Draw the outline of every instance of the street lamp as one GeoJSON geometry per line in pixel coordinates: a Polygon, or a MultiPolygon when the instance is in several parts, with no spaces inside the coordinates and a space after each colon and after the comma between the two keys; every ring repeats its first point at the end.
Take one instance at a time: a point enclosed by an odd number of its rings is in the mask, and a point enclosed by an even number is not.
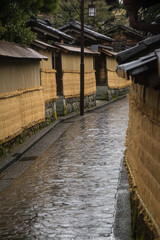
{"type": "Polygon", "coordinates": [[[88,16],[91,17],[95,17],[96,15],[96,8],[94,4],[93,5],[93,0],[92,0],[91,4],[88,5],[88,16]]]}
{"type": "MultiPolygon", "coordinates": [[[[84,0],[81,0],[81,57],[80,74],[80,115],[84,115],[84,0]]],[[[88,11],[89,9],[88,13],[90,17],[91,16],[94,17],[96,13],[96,9],[94,3],[93,5],[93,0],[92,1],[90,5],[88,5],[88,11]]]]}

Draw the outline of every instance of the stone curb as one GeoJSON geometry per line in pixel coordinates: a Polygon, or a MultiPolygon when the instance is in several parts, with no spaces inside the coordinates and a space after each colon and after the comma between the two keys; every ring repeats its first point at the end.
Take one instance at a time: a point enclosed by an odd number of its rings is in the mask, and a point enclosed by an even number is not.
{"type": "Polygon", "coordinates": [[[129,183],[127,173],[124,164],[124,158],[122,158],[121,163],[120,171],[119,173],[118,190],[117,188],[116,202],[115,221],[113,227],[113,231],[115,240],[127,240],[131,239],[131,213],[130,198],[129,183]]]}
{"type": "MultiPolygon", "coordinates": [[[[69,114],[69,115],[57,117],[59,118],[54,123],[47,127],[46,127],[39,132],[32,136],[27,140],[19,147],[6,158],[0,160],[0,174],[10,167],[13,164],[17,161],[28,151],[34,146],[44,137],[52,130],[61,123],[65,121],[66,120],[71,119],[75,117],[80,116],[79,113],[80,112],[76,112],[69,114]],[[18,154],[14,154],[18,152],[18,154]]],[[[92,108],[88,109],[87,109],[83,112],[88,113],[89,113],[97,109],[98,109],[122,99],[126,97],[125,95],[124,95],[113,100],[104,102],[92,108]]]]}

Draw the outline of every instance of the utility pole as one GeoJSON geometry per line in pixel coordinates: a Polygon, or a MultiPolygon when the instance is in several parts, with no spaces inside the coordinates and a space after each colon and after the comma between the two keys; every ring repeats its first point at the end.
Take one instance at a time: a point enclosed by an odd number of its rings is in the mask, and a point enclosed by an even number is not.
{"type": "MultiPolygon", "coordinates": [[[[84,62],[84,0],[81,0],[81,57],[80,74],[80,115],[84,115],[84,71],[85,67],[84,62]]],[[[95,17],[96,15],[96,9],[94,3],[93,5],[93,0],[91,0],[91,4],[87,6],[89,7],[88,8],[89,12],[88,13],[90,17],[95,17]]]]}
{"type": "Polygon", "coordinates": [[[80,74],[80,115],[84,115],[84,0],[81,0],[81,57],[80,74]]]}

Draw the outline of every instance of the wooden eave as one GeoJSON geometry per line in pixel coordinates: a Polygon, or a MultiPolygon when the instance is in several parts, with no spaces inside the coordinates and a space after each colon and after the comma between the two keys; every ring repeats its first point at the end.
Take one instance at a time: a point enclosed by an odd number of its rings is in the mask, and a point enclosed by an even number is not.
{"type": "Polygon", "coordinates": [[[116,59],[117,57],[117,62],[120,64],[124,63],[128,61],[130,61],[141,56],[148,54],[149,52],[153,52],[156,49],[160,47],[160,34],[153,37],[149,38],[148,38],[138,43],[139,44],[129,49],[123,51],[117,54],[116,59]]]}
{"type": "Polygon", "coordinates": [[[30,60],[39,60],[43,59],[47,60],[49,58],[41,54],[29,47],[20,45],[18,44],[13,43],[4,41],[0,41],[0,57],[3,58],[17,59],[30,60]]]}
{"type": "MultiPolygon", "coordinates": [[[[95,41],[97,41],[97,39],[93,36],[92,36],[89,34],[85,32],[84,33],[84,37],[86,37],[95,41]]],[[[81,35],[81,31],[73,27],[72,30],[72,32],[78,33],[80,37],[81,35]]],[[[66,33],[71,31],[71,28],[70,30],[66,29],[67,31],[64,30],[65,34],[66,33]]]]}
{"type": "MultiPolygon", "coordinates": [[[[102,41],[100,42],[105,41],[112,42],[113,40],[113,39],[107,36],[97,32],[93,30],[86,26],[84,26],[84,36],[85,36],[95,41],[102,41]]],[[[76,21],[72,21],[72,22],[63,27],[60,28],[60,31],[62,31],[66,33],[69,31],[73,31],[73,30],[81,35],[81,30],[80,23],[76,21]]]]}
{"type": "Polygon", "coordinates": [[[57,49],[58,48],[45,42],[41,41],[37,39],[33,41],[32,44],[34,46],[41,49],[46,50],[46,49],[49,50],[47,49],[54,51],[52,50],[56,51],[57,49]]]}
{"type": "Polygon", "coordinates": [[[27,26],[30,27],[31,27],[32,30],[37,32],[42,33],[47,36],[49,37],[49,36],[57,40],[58,39],[70,42],[70,41],[74,41],[75,39],[72,37],[57,29],[51,26],[53,25],[48,21],[45,21],[38,19],[34,17],[33,17],[27,22],[27,26]]]}
{"type": "MultiPolygon", "coordinates": [[[[79,54],[80,56],[81,52],[81,48],[79,46],[75,46],[71,45],[71,46],[64,45],[64,46],[57,43],[54,43],[55,46],[59,48],[58,52],[59,51],[66,53],[70,53],[79,54]],[[69,49],[69,48],[73,48],[74,49],[69,49]],[[67,48],[68,46],[68,50],[67,48]]],[[[97,52],[91,49],[84,48],[84,54],[87,55],[85,54],[92,55],[99,55],[99,52],[97,52]]]]}
{"type": "Polygon", "coordinates": [[[137,39],[140,41],[142,41],[144,38],[142,34],[141,34],[137,31],[136,30],[126,26],[121,25],[117,25],[115,26],[110,29],[106,31],[106,34],[113,34],[113,36],[117,34],[122,33],[125,35],[128,35],[137,39]]]}
{"type": "Polygon", "coordinates": [[[104,49],[102,49],[98,50],[102,53],[104,53],[104,54],[109,56],[112,57],[116,57],[117,53],[111,52],[104,49]]]}
{"type": "MultiPolygon", "coordinates": [[[[150,87],[159,87],[160,85],[160,72],[158,72],[158,66],[160,65],[160,61],[158,56],[156,53],[153,53],[134,61],[124,64],[117,66],[117,74],[121,77],[125,78],[129,80],[130,78],[129,79],[130,75],[136,84],[137,83],[150,87]]],[[[160,50],[157,51],[159,52],[158,55],[160,53],[160,50]]]]}
{"type": "Polygon", "coordinates": [[[49,32],[45,30],[43,30],[40,28],[36,27],[32,27],[32,29],[33,29],[44,34],[44,35],[48,35],[54,38],[59,40],[61,38],[59,36],[55,35],[54,34],[49,32]]]}

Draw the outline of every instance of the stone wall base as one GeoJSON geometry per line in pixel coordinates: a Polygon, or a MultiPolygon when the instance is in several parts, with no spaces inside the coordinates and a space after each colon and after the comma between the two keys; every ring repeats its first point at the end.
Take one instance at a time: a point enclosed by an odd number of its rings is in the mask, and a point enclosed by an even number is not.
{"type": "Polygon", "coordinates": [[[107,87],[109,86],[97,86],[96,89],[97,89],[96,92],[96,99],[99,100],[106,100],[110,101],[112,99],[116,98],[120,96],[126,95],[129,91],[130,87],[123,88],[119,89],[111,89],[107,87]]]}
{"type": "Polygon", "coordinates": [[[110,95],[112,99],[116,98],[120,96],[126,95],[129,91],[130,89],[130,85],[129,87],[118,89],[108,89],[109,95],[110,95]]]}
{"type": "MultiPolygon", "coordinates": [[[[81,110],[80,109],[80,98],[78,97],[69,98],[65,99],[63,96],[59,96],[59,97],[56,102],[57,115],[59,116],[63,116],[73,112],[81,110]]],[[[96,94],[93,94],[89,96],[85,96],[84,101],[84,108],[90,108],[96,106],[96,94]]]]}
{"type": "Polygon", "coordinates": [[[96,99],[99,100],[111,100],[112,99],[111,94],[108,90],[108,86],[97,86],[96,89],[96,99]]]}
{"type": "Polygon", "coordinates": [[[48,102],[50,103],[45,103],[45,113],[46,123],[49,124],[57,119],[56,104],[56,102],[48,102]]]}
{"type": "Polygon", "coordinates": [[[1,144],[0,147],[0,158],[2,158],[6,157],[13,152],[15,148],[19,145],[23,143],[33,135],[39,131],[40,130],[49,125],[47,122],[42,122],[40,123],[39,123],[27,129],[26,129],[20,134],[14,138],[5,143],[1,144]]]}

